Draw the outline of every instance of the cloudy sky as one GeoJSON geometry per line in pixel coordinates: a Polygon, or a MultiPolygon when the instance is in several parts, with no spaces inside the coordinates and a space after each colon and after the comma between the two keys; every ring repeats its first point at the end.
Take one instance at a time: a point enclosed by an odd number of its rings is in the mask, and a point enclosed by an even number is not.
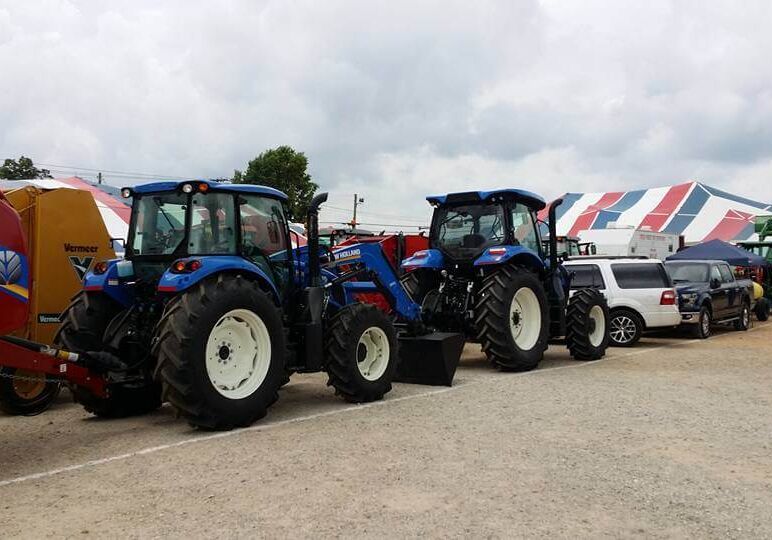
{"type": "MultiPolygon", "coordinates": [[[[374,222],[405,224],[422,220],[427,213],[424,194],[480,187],[524,187],[551,197],[567,191],[606,191],[667,185],[693,179],[772,203],[772,4],[768,1],[474,1],[219,1],[0,1],[0,157],[28,155],[62,174],[70,167],[187,177],[227,177],[264,149],[287,143],[307,154],[314,179],[333,194],[330,205],[347,208],[355,191],[366,198],[360,216],[374,222]]],[[[135,182],[128,177],[106,174],[107,181],[118,185],[135,182]]],[[[348,219],[346,211],[330,209],[326,219],[348,219]]]]}

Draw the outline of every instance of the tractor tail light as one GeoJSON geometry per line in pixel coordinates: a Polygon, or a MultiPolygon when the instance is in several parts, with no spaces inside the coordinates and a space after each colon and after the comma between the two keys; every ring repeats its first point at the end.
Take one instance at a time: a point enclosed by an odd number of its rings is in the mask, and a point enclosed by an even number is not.
{"type": "Polygon", "coordinates": [[[106,273],[108,269],[108,265],[106,261],[102,261],[95,264],[94,269],[94,274],[99,275],[105,274],[106,273]]]}
{"type": "Polygon", "coordinates": [[[205,183],[200,183],[198,186],[198,188],[199,192],[204,193],[206,193],[209,189],[209,185],[205,183]]]}
{"type": "Polygon", "coordinates": [[[671,289],[672,290],[666,290],[662,293],[660,301],[660,305],[675,305],[676,301],[676,295],[675,291],[671,289]]]}
{"type": "Polygon", "coordinates": [[[187,261],[185,260],[178,260],[174,262],[171,268],[171,272],[177,274],[185,274],[194,272],[198,270],[202,267],[202,262],[197,259],[187,261]]]}
{"type": "Polygon", "coordinates": [[[502,247],[497,247],[499,248],[490,248],[488,251],[489,254],[494,256],[498,256],[506,254],[507,252],[506,248],[502,247]]]}

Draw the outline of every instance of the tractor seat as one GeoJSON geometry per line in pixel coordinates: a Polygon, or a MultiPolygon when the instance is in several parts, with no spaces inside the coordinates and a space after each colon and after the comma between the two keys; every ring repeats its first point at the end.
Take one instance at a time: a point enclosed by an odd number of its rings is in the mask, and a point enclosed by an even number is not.
{"type": "Polygon", "coordinates": [[[483,235],[479,234],[471,234],[465,235],[462,239],[462,248],[477,248],[484,244],[486,239],[483,235]]]}

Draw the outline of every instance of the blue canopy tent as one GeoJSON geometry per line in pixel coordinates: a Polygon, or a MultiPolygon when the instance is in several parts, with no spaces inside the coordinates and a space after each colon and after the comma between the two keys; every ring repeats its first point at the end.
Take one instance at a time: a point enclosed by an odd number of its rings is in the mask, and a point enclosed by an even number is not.
{"type": "Polygon", "coordinates": [[[764,266],[768,265],[767,261],[762,257],[746,250],[718,239],[714,239],[685,249],[673,255],[667,257],[666,261],[705,260],[720,260],[734,266],[751,267],[764,266]]]}

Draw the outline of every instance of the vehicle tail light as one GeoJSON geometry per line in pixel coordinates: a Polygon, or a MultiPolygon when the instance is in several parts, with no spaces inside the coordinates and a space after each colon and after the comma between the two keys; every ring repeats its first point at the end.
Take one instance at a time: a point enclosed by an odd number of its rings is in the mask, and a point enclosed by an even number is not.
{"type": "Polygon", "coordinates": [[[413,258],[420,259],[428,257],[428,251],[424,250],[420,250],[415,252],[412,256],[413,258]]]}
{"type": "Polygon", "coordinates": [[[662,293],[660,301],[660,305],[675,305],[676,301],[676,294],[674,290],[666,290],[662,293]]]}
{"type": "Polygon", "coordinates": [[[99,275],[101,275],[107,272],[108,268],[108,264],[104,261],[99,261],[94,267],[94,274],[99,275]]]}
{"type": "Polygon", "coordinates": [[[179,260],[174,263],[171,268],[172,273],[180,274],[191,273],[196,271],[200,269],[203,265],[201,261],[196,259],[187,261],[185,260],[179,260]]]}
{"type": "Polygon", "coordinates": [[[494,256],[498,256],[506,254],[507,252],[506,248],[502,247],[497,247],[493,248],[490,248],[488,251],[489,254],[494,256]]]}

